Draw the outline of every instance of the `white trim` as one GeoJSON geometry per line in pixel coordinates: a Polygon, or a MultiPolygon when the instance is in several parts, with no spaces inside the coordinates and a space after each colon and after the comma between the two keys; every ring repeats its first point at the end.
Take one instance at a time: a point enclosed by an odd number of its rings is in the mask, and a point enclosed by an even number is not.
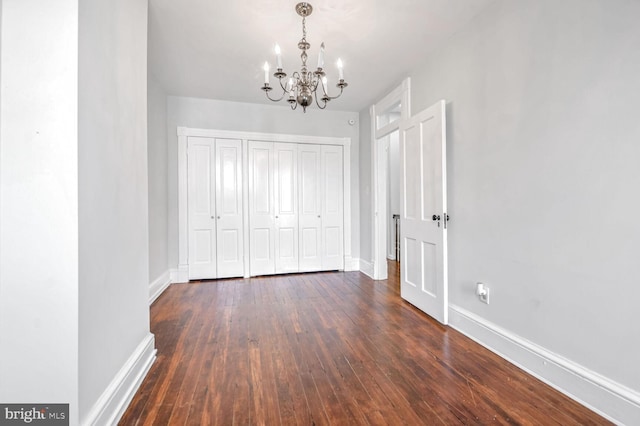
{"type": "Polygon", "coordinates": [[[171,283],[171,277],[170,272],[171,271],[167,270],[157,278],[150,284],[149,291],[149,304],[151,305],[164,291],[171,283]]]}
{"type": "Polygon", "coordinates": [[[373,264],[370,262],[360,259],[360,271],[366,275],[373,279],[374,269],[373,264]]]}
{"type": "Polygon", "coordinates": [[[153,334],[149,333],[141,342],[124,365],[111,382],[89,412],[87,416],[81,423],[87,425],[116,425],[122,416],[151,367],[156,358],[155,340],[153,334]]]}
{"type": "Polygon", "coordinates": [[[360,269],[360,263],[359,259],[350,257],[351,256],[345,256],[344,265],[344,270],[347,271],[359,271],[360,269]]]}
{"type": "Polygon", "coordinates": [[[352,224],[351,209],[351,154],[349,144],[342,147],[343,157],[343,239],[344,237],[343,245],[344,255],[343,267],[346,272],[348,269],[351,258],[352,248],[351,222],[352,224]]]}
{"type": "Polygon", "coordinates": [[[609,420],[619,424],[640,424],[640,393],[605,377],[557,354],[539,346],[488,321],[458,306],[450,305],[450,326],[525,371],[609,420]]]}
{"type": "Polygon", "coordinates": [[[370,118],[371,150],[371,173],[370,178],[372,191],[371,192],[372,199],[371,202],[371,227],[370,231],[371,235],[371,244],[372,246],[369,255],[371,259],[371,264],[367,260],[366,265],[362,265],[364,273],[374,279],[379,275],[375,266],[376,249],[378,245],[376,229],[377,229],[377,216],[376,212],[377,206],[377,162],[376,160],[377,156],[377,148],[376,129],[377,125],[376,110],[376,106],[372,105],[369,109],[370,118]],[[369,264],[371,273],[364,272],[365,270],[369,271],[369,264]]]}
{"type": "MultiPolygon", "coordinates": [[[[237,139],[243,140],[243,158],[246,184],[243,191],[246,202],[248,197],[247,158],[247,141],[260,141],[305,144],[334,145],[343,146],[343,154],[344,174],[343,185],[344,203],[343,207],[344,221],[344,245],[345,271],[347,267],[346,260],[351,258],[352,243],[351,196],[351,137],[331,137],[300,135],[261,133],[263,132],[247,132],[181,127],[177,127],[178,147],[178,269],[176,274],[171,276],[171,282],[188,282],[188,232],[187,209],[187,137],[199,137],[237,139]]],[[[249,277],[248,232],[245,232],[245,277],[249,277]]],[[[248,201],[244,205],[244,220],[246,228],[248,222],[248,201]]]]}
{"type": "Polygon", "coordinates": [[[244,271],[244,278],[250,278],[250,229],[248,209],[249,203],[249,168],[244,165],[249,165],[248,148],[248,140],[244,139],[242,142],[242,153],[243,157],[242,161],[243,183],[242,196],[243,194],[243,229],[248,231],[243,232],[244,241],[243,241],[244,271]]]}
{"type": "Polygon", "coordinates": [[[188,282],[188,214],[187,205],[188,201],[187,194],[187,137],[181,130],[183,128],[178,128],[178,208],[178,261],[176,279],[172,278],[172,282],[188,282]]]}
{"type": "Polygon", "coordinates": [[[170,269],[170,283],[184,283],[189,281],[188,276],[188,265],[179,265],[178,268],[174,268],[170,269]]]}
{"type": "Polygon", "coordinates": [[[178,137],[202,137],[215,138],[236,139],[257,141],[293,143],[308,144],[315,144],[338,145],[350,147],[351,143],[351,138],[345,137],[332,137],[303,135],[283,134],[256,132],[230,131],[224,130],[177,127],[177,133],[178,137]]]}
{"type": "Polygon", "coordinates": [[[387,279],[387,246],[386,242],[387,212],[386,176],[379,166],[388,163],[388,152],[379,149],[378,145],[382,139],[394,131],[399,130],[401,122],[411,117],[410,104],[410,78],[408,77],[401,84],[375,104],[370,107],[372,164],[372,191],[373,197],[372,210],[372,241],[373,271],[372,278],[376,280],[387,279]],[[385,111],[398,102],[401,102],[401,118],[378,129],[378,122],[377,111],[385,111]]]}

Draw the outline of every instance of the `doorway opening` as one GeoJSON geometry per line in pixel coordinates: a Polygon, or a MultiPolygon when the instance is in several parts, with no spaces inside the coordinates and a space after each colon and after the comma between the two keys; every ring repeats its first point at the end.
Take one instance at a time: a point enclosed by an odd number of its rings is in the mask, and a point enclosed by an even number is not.
{"type": "Polygon", "coordinates": [[[399,262],[401,257],[400,242],[400,193],[401,189],[400,180],[400,156],[399,131],[397,130],[387,136],[387,142],[384,144],[387,145],[387,177],[386,181],[387,191],[387,230],[386,234],[387,238],[387,259],[399,262]]]}
{"type": "Polygon", "coordinates": [[[372,141],[373,207],[372,233],[373,237],[373,278],[377,280],[387,279],[388,275],[387,266],[387,259],[397,259],[396,238],[397,229],[394,214],[400,215],[399,131],[400,121],[410,118],[410,79],[407,78],[394,90],[370,108],[372,141]]]}

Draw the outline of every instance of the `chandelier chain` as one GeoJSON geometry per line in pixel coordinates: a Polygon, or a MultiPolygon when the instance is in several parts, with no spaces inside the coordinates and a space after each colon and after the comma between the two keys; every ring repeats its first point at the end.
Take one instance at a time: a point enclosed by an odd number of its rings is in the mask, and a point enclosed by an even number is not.
{"type": "Polygon", "coordinates": [[[302,40],[306,42],[306,17],[303,17],[302,22],[303,35],[302,40]]]}

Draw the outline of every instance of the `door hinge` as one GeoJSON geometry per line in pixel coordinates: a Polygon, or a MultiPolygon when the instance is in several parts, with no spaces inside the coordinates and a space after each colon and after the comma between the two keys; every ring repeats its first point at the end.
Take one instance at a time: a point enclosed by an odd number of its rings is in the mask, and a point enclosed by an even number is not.
{"type": "Polygon", "coordinates": [[[447,227],[447,224],[450,219],[449,215],[448,215],[445,211],[443,215],[443,219],[444,229],[448,228],[447,227]]]}

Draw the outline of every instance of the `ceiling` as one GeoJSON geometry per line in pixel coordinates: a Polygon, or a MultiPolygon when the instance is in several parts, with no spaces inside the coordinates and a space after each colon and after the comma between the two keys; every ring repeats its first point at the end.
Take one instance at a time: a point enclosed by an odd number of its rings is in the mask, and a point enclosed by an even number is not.
{"type": "MultiPolygon", "coordinates": [[[[302,36],[301,18],[295,12],[296,0],[149,0],[149,70],[170,95],[196,97],[254,103],[270,103],[260,89],[264,79],[263,63],[267,60],[274,66],[275,62],[274,46],[276,42],[281,46],[284,72],[290,73],[301,66],[297,43],[302,36]]],[[[339,57],[344,63],[344,76],[349,85],[340,99],[332,101],[329,108],[344,111],[359,111],[366,108],[400,83],[412,68],[421,63],[427,54],[461,28],[494,0],[309,0],[315,10],[307,19],[307,40],[311,45],[308,63],[315,68],[320,42],[325,42],[325,67],[332,87],[338,79],[334,65],[339,57]]]]}

